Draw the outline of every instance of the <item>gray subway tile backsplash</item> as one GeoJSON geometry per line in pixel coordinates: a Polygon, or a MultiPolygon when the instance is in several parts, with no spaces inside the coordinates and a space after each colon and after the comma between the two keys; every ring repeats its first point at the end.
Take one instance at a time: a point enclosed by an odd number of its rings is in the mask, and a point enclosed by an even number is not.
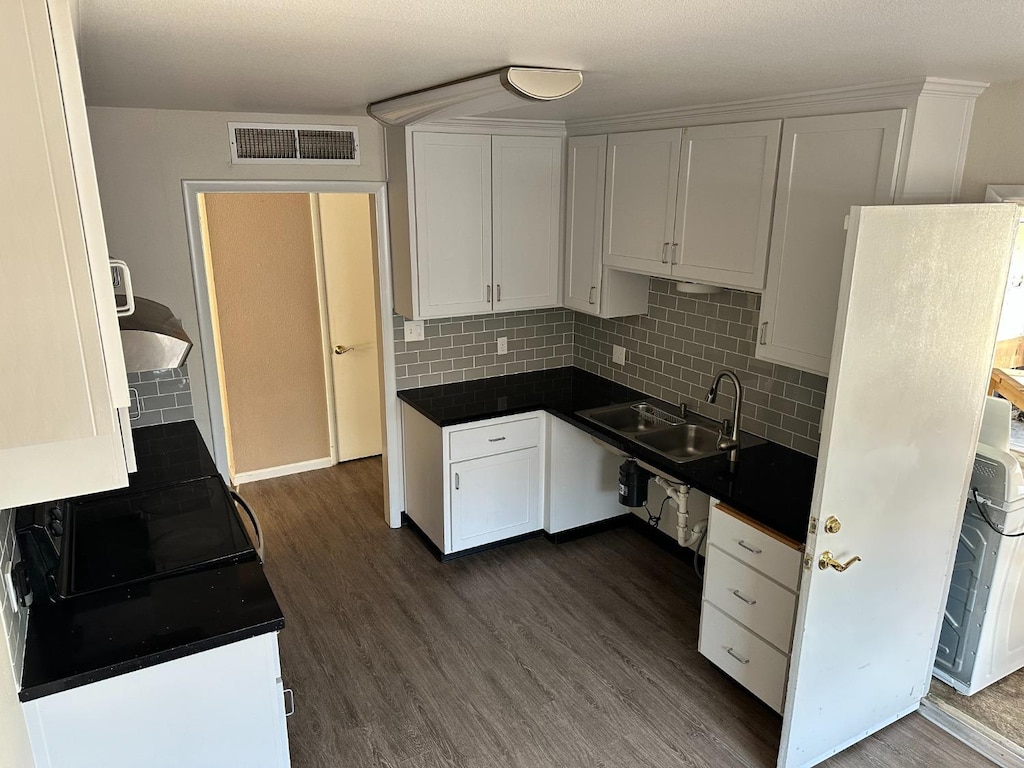
{"type": "Polygon", "coordinates": [[[406,389],[563,366],[572,364],[672,403],[683,403],[696,412],[719,419],[732,415],[733,392],[725,383],[715,405],[707,404],[704,399],[718,369],[735,369],[745,388],[741,428],[810,455],[817,455],[826,378],[754,358],[760,294],[726,290],[712,295],[689,295],[676,292],[673,281],[652,278],[647,315],[605,320],[564,309],[540,310],[425,321],[425,341],[405,343],[402,317],[394,315],[398,389],[406,389]],[[612,345],[622,345],[627,351],[625,366],[611,365],[612,345]],[[508,355],[497,356],[497,337],[508,338],[508,355]]]}
{"type": "Polygon", "coordinates": [[[194,416],[187,363],[183,367],[128,374],[129,391],[131,398],[131,404],[129,412],[132,428],[179,421],[192,420],[194,416]]]}

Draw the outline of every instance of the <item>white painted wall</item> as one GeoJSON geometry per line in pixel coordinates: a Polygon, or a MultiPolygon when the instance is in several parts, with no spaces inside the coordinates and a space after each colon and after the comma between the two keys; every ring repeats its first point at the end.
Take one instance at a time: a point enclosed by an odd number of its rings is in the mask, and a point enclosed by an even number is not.
{"type": "MultiPolygon", "coordinates": [[[[27,627],[27,615],[24,611],[14,614],[6,586],[0,586],[0,634],[6,639],[0,639],[0,768],[31,768],[33,763],[22,706],[17,697],[17,693],[25,642],[25,631],[27,627]]],[[[0,510],[0,573],[6,573],[7,564],[14,560],[13,510],[0,510]]]]}
{"type": "Polygon", "coordinates": [[[200,360],[202,353],[190,264],[181,184],[182,180],[290,180],[381,181],[385,180],[382,133],[377,123],[368,117],[253,114],[97,107],[90,107],[88,111],[110,257],[124,259],[130,266],[136,293],[166,304],[182,318],[185,329],[195,343],[189,366],[196,421],[205,438],[210,442],[210,419],[205,378],[200,360]],[[231,165],[227,126],[228,121],[282,122],[354,125],[359,128],[361,165],[231,165]]]}
{"type": "Polygon", "coordinates": [[[961,202],[984,202],[986,186],[992,184],[1024,184],[1024,80],[991,85],[976,101],[967,153],[960,198],[961,202]]]}

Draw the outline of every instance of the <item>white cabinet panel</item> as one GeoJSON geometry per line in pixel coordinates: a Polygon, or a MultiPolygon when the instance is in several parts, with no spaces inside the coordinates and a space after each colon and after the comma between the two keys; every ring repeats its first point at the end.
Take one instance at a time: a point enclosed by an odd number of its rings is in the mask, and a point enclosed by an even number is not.
{"type": "Polygon", "coordinates": [[[754,527],[716,504],[711,507],[708,535],[708,544],[715,547],[757,570],[791,590],[797,589],[802,561],[801,551],[794,545],[785,544],[763,530],[754,527]]]}
{"type": "Polygon", "coordinates": [[[675,264],[672,271],[674,277],[745,289],[761,290],[764,286],[781,126],[780,120],[686,128],[683,139],[674,242],[675,264]]]}
{"type": "Polygon", "coordinates": [[[449,457],[451,461],[460,461],[539,445],[541,432],[541,416],[532,416],[518,419],[514,417],[494,420],[482,426],[454,429],[450,432],[449,457]]]}
{"type": "MultiPolygon", "coordinates": [[[[0,356],[14,363],[5,379],[0,419],[0,508],[125,486],[127,482],[125,455],[111,387],[120,392],[127,384],[109,380],[97,305],[112,311],[112,291],[104,264],[91,265],[85,236],[48,10],[43,2],[13,2],[0,7],[0,69],[6,101],[5,118],[0,124],[0,165],[4,182],[0,187],[0,230],[3,243],[3,278],[0,282],[0,356]],[[97,286],[111,294],[98,301],[97,286]]],[[[67,21],[67,6],[55,5],[54,11],[67,21]]],[[[72,90],[64,96],[71,100],[77,95],[72,90]]],[[[102,317],[107,325],[117,321],[102,317]]]]}
{"type": "Polygon", "coordinates": [[[421,317],[443,317],[487,312],[491,311],[492,259],[492,204],[490,136],[417,132],[413,134],[413,152],[417,262],[418,269],[419,313],[421,317]]]}
{"type": "Polygon", "coordinates": [[[846,234],[843,223],[852,206],[890,204],[893,200],[905,110],[789,119],[784,122],[779,175],[766,286],[762,304],[756,357],[827,376],[835,327],[846,234]]]}
{"type": "Polygon", "coordinates": [[[605,217],[605,265],[655,275],[668,275],[671,271],[670,247],[672,242],[680,157],[682,129],[663,130],[616,134],[609,137],[608,148],[605,217]]]}
{"type": "Polygon", "coordinates": [[[276,633],[270,633],[51,695],[28,703],[24,707],[37,768],[180,768],[184,766],[250,766],[254,768],[286,768],[290,764],[276,633]]]}
{"type": "Polygon", "coordinates": [[[648,307],[649,280],[646,276],[603,267],[603,249],[607,135],[571,137],[568,142],[567,192],[566,196],[563,305],[571,309],[607,318],[646,314],[648,307]]]}
{"type": "Polygon", "coordinates": [[[450,551],[459,551],[538,530],[540,526],[540,448],[535,447],[451,464],[451,528],[450,551]]]}
{"type": "Polygon", "coordinates": [[[627,514],[630,512],[618,503],[618,473],[622,458],[596,443],[589,434],[553,415],[548,414],[548,434],[545,530],[553,534],[627,514]]]}
{"type": "Polygon", "coordinates": [[[491,142],[493,197],[493,233],[494,311],[501,311],[558,306],[560,298],[560,216],[562,139],[557,137],[493,136],[491,142]]]}

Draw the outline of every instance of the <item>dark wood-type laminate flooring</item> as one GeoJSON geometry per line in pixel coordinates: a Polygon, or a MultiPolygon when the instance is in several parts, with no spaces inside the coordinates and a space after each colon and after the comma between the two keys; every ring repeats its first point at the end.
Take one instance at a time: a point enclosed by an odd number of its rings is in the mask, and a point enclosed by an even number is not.
{"type": "MultiPolygon", "coordinates": [[[[380,459],[367,459],[324,470],[248,484],[242,489],[266,528],[266,570],[287,618],[280,640],[284,680],[295,691],[296,711],[288,723],[293,768],[584,768],[775,766],[781,719],[697,654],[700,583],[690,563],[666,553],[633,530],[620,528],[557,546],[541,537],[440,564],[409,529],[390,530],[383,521],[380,459]]],[[[915,714],[826,763],[850,768],[975,766],[991,764],[915,714]]]]}

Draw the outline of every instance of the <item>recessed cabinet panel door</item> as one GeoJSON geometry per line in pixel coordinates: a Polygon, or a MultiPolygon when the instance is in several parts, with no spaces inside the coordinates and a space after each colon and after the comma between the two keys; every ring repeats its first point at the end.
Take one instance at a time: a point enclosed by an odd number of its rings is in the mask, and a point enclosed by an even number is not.
{"type": "Polygon", "coordinates": [[[607,167],[608,178],[605,211],[605,265],[652,275],[668,275],[671,271],[671,246],[673,235],[682,129],[663,130],[609,135],[607,167]]]}
{"type": "Polygon", "coordinates": [[[491,311],[491,177],[490,136],[459,134],[413,133],[413,146],[418,282],[420,314],[426,317],[445,317],[491,311]]]}
{"type": "Polygon", "coordinates": [[[683,139],[676,224],[674,277],[745,289],[762,290],[764,285],[781,127],[780,120],[687,128],[683,139]]]}
{"type": "Polygon", "coordinates": [[[520,137],[492,136],[494,311],[504,311],[558,306],[560,302],[560,228],[562,139],[557,137],[520,137]]]}
{"type": "Polygon", "coordinates": [[[1022,211],[1018,205],[890,206],[853,209],[840,285],[840,302],[811,515],[821,521],[832,515],[842,522],[837,534],[820,525],[805,543],[808,562],[801,581],[779,763],[784,768],[810,767],[918,708],[929,687],[977,442],[1015,231],[1022,211]],[[848,569],[819,568],[826,554],[848,569]]]}
{"type": "Polygon", "coordinates": [[[566,198],[565,275],[564,306],[594,315],[600,311],[605,179],[605,169],[607,150],[607,135],[569,138],[568,145],[567,191],[566,198]]]}
{"type": "Polygon", "coordinates": [[[0,409],[0,508],[118,487],[127,484],[125,457],[108,381],[90,262],[85,240],[46,3],[35,2],[0,3],[0,72],[6,104],[0,127],[0,239],[0,356],[6,362],[0,409]]]}
{"type": "Polygon", "coordinates": [[[540,502],[539,449],[535,447],[452,464],[450,481],[452,534],[450,551],[454,552],[535,531],[540,528],[540,502]]]}
{"type": "Polygon", "coordinates": [[[766,287],[762,302],[756,357],[827,376],[833,340],[846,234],[843,223],[852,206],[890,204],[893,200],[905,110],[791,119],[784,121],[780,165],[766,287]]]}

